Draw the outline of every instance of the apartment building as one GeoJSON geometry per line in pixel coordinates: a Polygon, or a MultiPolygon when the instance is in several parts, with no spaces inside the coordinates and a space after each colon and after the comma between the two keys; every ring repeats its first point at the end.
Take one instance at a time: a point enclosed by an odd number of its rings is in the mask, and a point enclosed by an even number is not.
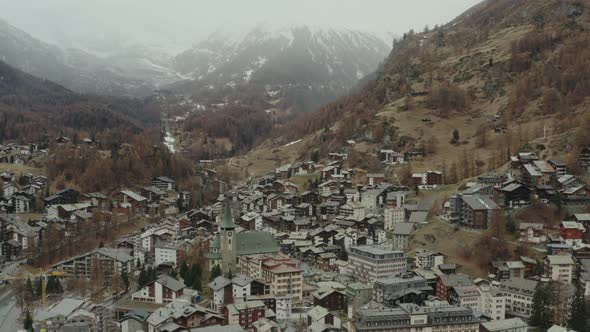
{"type": "Polygon", "coordinates": [[[303,270],[298,267],[298,263],[288,257],[281,255],[264,255],[246,255],[240,257],[239,262],[242,273],[269,285],[271,293],[278,296],[285,295],[290,295],[295,303],[301,302],[303,298],[303,270]]]}
{"type": "Polygon", "coordinates": [[[386,278],[399,276],[407,271],[407,257],[404,252],[387,250],[377,246],[358,246],[350,248],[349,258],[349,268],[351,272],[359,281],[364,282],[373,281],[386,278]]]}
{"type": "Polygon", "coordinates": [[[479,321],[474,315],[472,309],[464,307],[450,306],[446,305],[422,307],[412,304],[402,304],[399,308],[382,310],[376,309],[362,309],[357,312],[357,318],[354,323],[354,327],[357,332],[397,332],[434,331],[474,332],[479,330],[479,321]]]}

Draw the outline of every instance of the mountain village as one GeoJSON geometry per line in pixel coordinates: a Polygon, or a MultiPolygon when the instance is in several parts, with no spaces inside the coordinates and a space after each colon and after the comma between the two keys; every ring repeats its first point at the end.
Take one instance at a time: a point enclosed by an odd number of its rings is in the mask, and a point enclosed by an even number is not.
{"type": "MultiPolygon", "coordinates": [[[[82,193],[67,188],[49,194],[46,177],[2,171],[1,253],[4,264],[1,281],[15,287],[19,305],[33,321],[34,331],[200,331],[419,331],[524,331],[542,308],[554,324],[565,324],[579,301],[590,296],[590,187],[580,178],[570,174],[563,160],[542,160],[533,151],[515,154],[506,172],[480,176],[465,183],[463,190],[451,193],[445,200],[430,200],[426,194],[445,191],[444,174],[436,170],[411,175],[412,185],[406,186],[382,174],[362,174],[347,166],[347,153],[330,153],[322,163],[310,161],[284,165],[261,177],[231,185],[218,179],[211,161],[201,164],[193,176],[218,188],[218,198],[202,209],[190,209],[191,193],[177,190],[175,180],[162,175],[146,183],[111,193],[82,193]],[[482,271],[468,270],[447,253],[414,245],[417,235],[435,223],[466,234],[492,234],[493,247],[501,247],[506,241],[519,247],[504,260],[494,257],[482,271]],[[553,227],[542,222],[513,222],[512,216],[533,205],[537,207],[552,205],[567,211],[566,217],[553,227]],[[122,234],[107,242],[86,246],[84,234],[95,239],[109,233],[122,234]],[[46,248],[54,248],[52,256],[46,258],[46,248]],[[512,233],[513,242],[499,233],[512,233]],[[536,309],[542,299],[546,304],[536,309]]],[[[417,154],[380,150],[383,169],[410,164],[417,154]]],[[[590,149],[584,149],[578,161],[580,167],[590,168],[590,149]]],[[[29,151],[33,148],[13,146],[2,151],[29,151]]],[[[435,247],[451,240],[441,237],[432,240],[435,247]]],[[[24,158],[11,157],[12,164],[20,164],[24,158]]],[[[567,331],[556,325],[549,331],[567,331]]]]}

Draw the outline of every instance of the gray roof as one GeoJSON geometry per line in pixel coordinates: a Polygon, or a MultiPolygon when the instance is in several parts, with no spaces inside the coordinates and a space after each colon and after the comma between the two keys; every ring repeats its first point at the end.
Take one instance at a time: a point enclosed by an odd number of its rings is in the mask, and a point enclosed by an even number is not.
{"type": "Polygon", "coordinates": [[[482,323],[481,324],[486,330],[490,332],[499,331],[511,330],[519,328],[524,328],[528,327],[527,323],[519,318],[512,318],[510,319],[498,320],[482,323]]]}
{"type": "Polygon", "coordinates": [[[245,331],[241,326],[237,325],[213,325],[215,326],[211,326],[196,328],[190,329],[190,332],[243,332],[245,331]]]}
{"type": "Polygon", "coordinates": [[[410,223],[406,223],[402,222],[403,223],[396,223],[393,232],[394,235],[409,235],[413,232],[414,228],[414,224],[410,223]]]}
{"type": "Polygon", "coordinates": [[[218,276],[218,277],[208,284],[208,287],[214,290],[218,290],[225,287],[230,284],[231,284],[231,280],[228,279],[222,276],[218,276]]]}
{"type": "Polygon", "coordinates": [[[157,282],[175,292],[185,288],[185,284],[173,278],[168,275],[161,275],[157,280],[157,282]]]}
{"type": "Polygon", "coordinates": [[[409,220],[410,223],[425,223],[427,222],[428,212],[424,211],[416,211],[411,213],[409,220]]]}
{"type": "Polygon", "coordinates": [[[498,206],[490,197],[482,195],[474,194],[476,195],[466,195],[462,196],[462,200],[471,208],[474,210],[481,210],[498,209],[498,206]]]}

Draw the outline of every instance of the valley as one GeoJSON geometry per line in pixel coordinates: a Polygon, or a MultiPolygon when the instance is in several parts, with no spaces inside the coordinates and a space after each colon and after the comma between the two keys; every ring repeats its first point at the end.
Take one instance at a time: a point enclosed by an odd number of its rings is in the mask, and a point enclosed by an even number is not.
{"type": "MultiPolygon", "coordinates": [[[[74,42],[71,34],[62,34],[68,45],[43,41],[0,19],[0,307],[2,328],[34,331],[209,332],[400,332],[415,331],[502,332],[585,332],[590,326],[590,68],[590,2],[575,0],[482,0],[448,22],[392,35],[386,30],[371,33],[353,29],[307,24],[252,24],[254,15],[278,7],[290,14],[307,0],[296,6],[250,4],[240,13],[250,21],[242,28],[233,20],[224,28],[197,32],[202,37],[179,53],[173,39],[150,44],[102,31],[91,40],[74,42]]],[[[387,7],[392,19],[417,21],[452,8],[452,4],[418,0],[405,6],[381,3],[361,13],[372,18],[387,7]]],[[[172,8],[193,9],[195,18],[217,20],[223,13],[209,13],[210,4],[179,4],[156,7],[178,18],[172,8]]],[[[305,16],[320,13],[327,19],[351,9],[341,2],[335,9],[315,1],[305,16]]],[[[153,32],[164,28],[154,12],[133,24],[153,32]]],[[[178,39],[191,39],[186,22],[169,22],[167,27],[184,26],[178,39]]],[[[148,0],[136,11],[147,15],[148,0]]]]}

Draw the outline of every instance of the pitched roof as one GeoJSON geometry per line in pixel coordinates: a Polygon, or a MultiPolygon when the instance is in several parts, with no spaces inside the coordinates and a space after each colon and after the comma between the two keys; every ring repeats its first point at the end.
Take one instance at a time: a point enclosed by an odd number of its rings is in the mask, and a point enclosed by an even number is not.
{"type": "Polygon", "coordinates": [[[225,202],[224,214],[222,223],[221,228],[224,229],[235,229],[236,227],[235,223],[234,223],[231,211],[231,206],[229,200],[225,202]]]}
{"type": "Polygon", "coordinates": [[[393,232],[394,235],[409,235],[413,232],[414,228],[414,224],[402,222],[403,223],[396,223],[393,232]]]}
{"type": "Polygon", "coordinates": [[[173,278],[168,275],[163,275],[158,278],[156,282],[176,292],[185,288],[185,284],[173,278]]]}

